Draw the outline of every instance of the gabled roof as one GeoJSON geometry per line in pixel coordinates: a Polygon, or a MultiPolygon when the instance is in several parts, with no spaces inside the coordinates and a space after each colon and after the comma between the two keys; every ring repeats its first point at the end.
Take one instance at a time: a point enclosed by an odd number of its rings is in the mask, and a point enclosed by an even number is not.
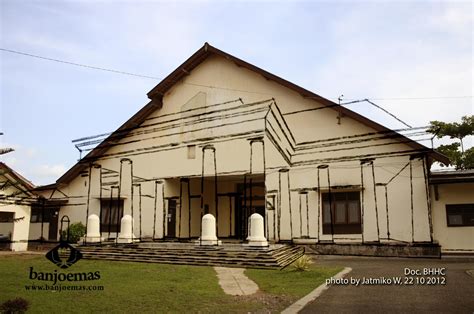
{"type": "MultiPolygon", "coordinates": [[[[84,157],[90,160],[100,156],[108,149],[108,145],[117,141],[119,134],[125,134],[143,122],[147,116],[157,109],[161,108],[163,95],[194,69],[210,56],[214,55],[222,57],[234,63],[239,66],[255,72],[261,75],[267,79],[273,81],[298,93],[304,97],[313,99],[322,105],[331,107],[342,114],[351,118],[378,131],[393,132],[393,131],[357,113],[335,103],[328,99],[314,93],[286,80],[264,70],[205,43],[202,47],[151,90],[147,95],[151,101],[84,157]]],[[[79,162],[57,180],[57,183],[66,183],[73,179],[83,170],[88,167],[86,163],[79,162]]],[[[430,156],[435,159],[446,164],[449,164],[449,159],[445,156],[431,149],[430,156]]],[[[407,145],[415,149],[427,150],[428,148],[401,135],[402,139],[408,141],[407,145]]]]}
{"type": "Polygon", "coordinates": [[[4,176],[13,186],[22,191],[30,196],[34,196],[34,195],[31,191],[36,187],[31,182],[15,171],[3,162],[0,162],[0,175],[4,176]]]}
{"type": "Polygon", "coordinates": [[[469,170],[458,170],[436,171],[432,171],[429,182],[431,184],[439,184],[462,183],[474,183],[474,168],[469,170]]]}

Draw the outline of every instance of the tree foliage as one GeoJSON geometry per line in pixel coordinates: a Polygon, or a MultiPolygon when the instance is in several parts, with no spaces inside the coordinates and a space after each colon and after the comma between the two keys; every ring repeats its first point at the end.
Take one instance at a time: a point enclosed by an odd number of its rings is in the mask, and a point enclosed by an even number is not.
{"type": "Polygon", "coordinates": [[[63,230],[61,235],[63,240],[68,240],[69,243],[77,243],[80,239],[80,238],[84,236],[86,232],[86,228],[80,221],[79,223],[75,223],[70,225],[69,230],[69,241],[68,238],[68,230],[63,230]]]}
{"type": "Polygon", "coordinates": [[[465,150],[463,141],[465,137],[474,135],[474,115],[469,116],[463,116],[460,123],[456,122],[450,123],[439,121],[431,121],[428,132],[433,134],[438,138],[449,137],[460,141],[447,145],[441,145],[435,150],[445,155],[450,159],[452,165],[457,169],[474,169],[474,148],[472,148],[465,150]]]}

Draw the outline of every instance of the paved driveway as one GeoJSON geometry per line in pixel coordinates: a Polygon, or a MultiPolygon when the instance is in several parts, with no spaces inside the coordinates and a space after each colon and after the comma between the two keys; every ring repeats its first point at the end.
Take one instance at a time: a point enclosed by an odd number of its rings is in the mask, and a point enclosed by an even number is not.
{"type": "Polygon", "coordinates": [[[423,313],[427,312],[438,313],[474,313],[474,278],[465,271],[474,269],[474,260],[432,259],[420,259],[336,257],[317,257],[316,262],[322,265],[335,265],[349,267],[353,269],[345,278],[353,281],[369,278],[378,280],[401,277],[401,284],[394,283],[374,284],[361,284],[357,286],[353,284],[333,285],[317,299],[305,307],[300,313],[403,313],[412,312],[423,313]],[[409,268],[413,272],[422,271],[426,268],[445,268],[445,275],[424,276],[416,275],[405,275],[405,268],[409,268]],[[440,284],[445,280],[445,285],[440,284]]]}

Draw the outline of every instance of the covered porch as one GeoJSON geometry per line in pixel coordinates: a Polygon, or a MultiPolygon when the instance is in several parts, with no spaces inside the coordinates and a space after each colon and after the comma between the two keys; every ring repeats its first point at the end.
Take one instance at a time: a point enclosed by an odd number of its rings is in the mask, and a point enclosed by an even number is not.
{"type": "Polygon", "coordinates": [[[165,180],[164,193],[164,239],[176,239],[183,240],[200,238],[201,230],[201,220],[204,214],[212,214],[216,220],[216,233],[219,239],[243,241],[248,237],[248,218],[254,213],[259,213],[265,220],[265,187],[263,175],[253,175],[245,174],[236,175],[169,179],[165,180]]]}
{"type": "MultiPolygon", "coordinates": [[[[100,203],[92,199],[89,203],[89,215],[94,214],[100,222],[100,236],[101,242],[115,241],[120,235],[122,231],[122,220],[126,215],[131,217],[134,242],[159,241],[178,241],[183,242],[196,240],[200,237],[202,229],[201,221],[203,216],[207,214],[212,214],[216,221],[216,234],[219,239],[228,242],[240,242],[245,241],[248,235],[248,225],[249,217],[254,213],[258,213],[266,220],[265,198],[266,194],[263,174],[243,174],[237,175],[203,176],[171,178],[167,178],[134,184],[131,194],[124,193],[128,188],[120,189],[120,196],[117,188],[111,190],[110,197],[100,197],[100,203]]],[[[88,242],[97,242],[97,240],[84,239],[88,242]]]]}

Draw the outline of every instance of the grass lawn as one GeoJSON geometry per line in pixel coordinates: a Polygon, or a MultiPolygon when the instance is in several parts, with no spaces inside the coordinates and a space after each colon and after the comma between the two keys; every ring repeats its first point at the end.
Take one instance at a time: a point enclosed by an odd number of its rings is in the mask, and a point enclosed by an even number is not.
{"type": "Polygon", "coordinates": [[[246,269],[246,274],[259,285],[261,291],[252,296],[237,297],[226,295],[219,286],[216,274],[212,267],[188,266],[178,266],[162,264],[155,264],[82,260],[68,269],[63,271],[40,255],[1,255],[0,260],[0,303],[18,297],[26,298],[30,303],[30,312],[70,313],[113,312],[119,313],[132,312],[235,312],[241,313],[271,311],[279,311],[317,287],[327,278],[338,272],[341,268],[325,268],[313,266],[309,272],[296,272],[289,268],[283,271],[246,269]],[[63,282],[56,284],[69,285],[103,285],[104,291],[26,291],[25,285],[35,284],[39,286],[52,285],[52,282],[33,280],[29,279],[31,266],[35,272],[79,273],[100,271],[100,280],[76,282],[63,282]]]}

